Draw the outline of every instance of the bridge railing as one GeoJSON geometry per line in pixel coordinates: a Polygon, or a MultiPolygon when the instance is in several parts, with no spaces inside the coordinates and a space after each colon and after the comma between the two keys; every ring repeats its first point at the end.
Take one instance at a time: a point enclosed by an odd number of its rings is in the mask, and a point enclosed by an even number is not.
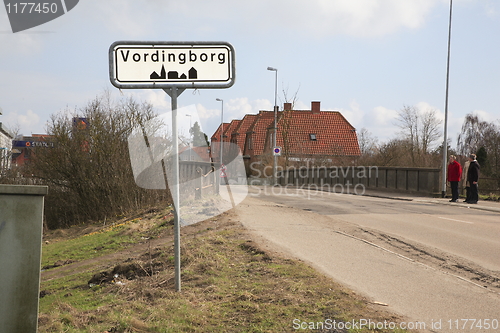
{"type": "Polygon", "coordinates": [[[307,185],[315,185],[319,187],[330,187],[334,190],[347,186],[361,190],[361,188],[369,189],[394,190],[417,192],[424,194],[434,194],[439,193],[439,186],[440,168],[418,168],[396,167],[358,166],[344,166],[342,167],[332,167],[294,168],[278,171],[278,184],[283,186],[290,185],[300,186],[307,185]]]}

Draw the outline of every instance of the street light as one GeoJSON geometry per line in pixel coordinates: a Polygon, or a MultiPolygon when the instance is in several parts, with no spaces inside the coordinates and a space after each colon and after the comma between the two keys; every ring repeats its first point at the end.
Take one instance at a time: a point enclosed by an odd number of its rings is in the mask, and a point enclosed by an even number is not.
{"type": "Polygon", "coordinates": [[[448,103],[449,81],[450,55],[451,37],[452,15],[452,0],[450,0],[449,26],[448,33],[448,45],[447,64],[446,81],[445,104],[445,112],[444,129],[443,150],[442,173],[442,197],[444,198],[446,194],[446,189],[447,167],[447,132],[448,110],[448,103]]]}
{"type": "Polygon", "coordinates": [[[186,114],[187,117],[190,117],[190,124],[189,128],[190,136],[189,155],[189,161],[193,160],[192,159],[192,150],[193,146],[192,141],[193,134],[191,134],[191,128],[192,116],[190,114],[186,114]]]}
{"type": "Polygon", "coordinates": [[[223,160],[222,156],[223,144],[223,99],[217,98],[216,99],[216,100],[222,103],[221,106],[221,123],[220,142],[220,149],[219,153],[220,157],[220,168],[222,168],[223,160]]]}
{"type": "Polygon", "coordinates": [[[271,67],[267,67],[267,70],[276,72],[275,73],[275,90],[274,111],[274,123],[273,144],[273,153],[274,157],[273,162],[273,185],[276,185],[277,179],[276,171],[277,167],[277,156],[274,152],[274,150],[277,144],[277,108],[278,110],[277,101],[277,83],[278,69],[271,67]]]}

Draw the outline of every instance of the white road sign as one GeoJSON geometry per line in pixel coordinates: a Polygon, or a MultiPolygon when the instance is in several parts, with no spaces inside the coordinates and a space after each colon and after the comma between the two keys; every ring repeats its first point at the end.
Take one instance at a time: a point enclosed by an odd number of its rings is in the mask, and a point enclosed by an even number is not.
{"type": "Polygon", "coordinates": [[[276,145],[273,149],[273,155],[276,156],[281,156],[281,147],[277,146],[276,145]]]}
{"type": "Polygon", "coordinates": [[[234,50],[231,44],[224,42],[141,42],[125,41],[113,43],[109,50],[109,69],[111,83],[118,88],[146,89],[157,88],[228,88],[234,84],[235,74],[235,67],[234,50]]]}

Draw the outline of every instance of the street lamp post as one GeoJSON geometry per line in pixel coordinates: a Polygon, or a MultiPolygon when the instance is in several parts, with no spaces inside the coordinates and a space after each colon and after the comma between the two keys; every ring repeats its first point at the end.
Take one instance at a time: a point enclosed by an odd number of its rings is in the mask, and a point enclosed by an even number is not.
{"type": "Polygon", "coordinates": [[[448,110],[448,104],[449,82],[450,55],[451,38],[452,16],[452,0],[450,0],[449,26],[448,33],[448,43],[447,64],[446,81],[445,104],[445,110],[444,131],[444,135],[442,151],[443,156],[442,165],[442,197],[444,198],[446,194],[447,170],[447,132],[448,110]]]}
{"type": "Polygon", "coordinates": [[[220,142],[220,149],[219,153],[220,157],[220,168],[222,168],[223,160],[222,154],[223,152],[223,129],[224,131],[223,122],[223,108],[224,102],[223,104],[223,99],[217,98],[216,99],[216,100],[221,102],[221,123],[220,142]]]}
{"type": "Polygon", "coordinates": [[[274,151],[275,148],[277,144],[277,112],[278,108],[277,103],[277,80],[278,70],[275,68],[271,67],[267,67],[267,70],[276,72],[275,73],[275,90],[274,111],[274,123],[273,144],[273,153],[274,157],[273,162],[273,185],[276,185],[277,181],[276,168],[277,170],[277,156],[274,151]]]}

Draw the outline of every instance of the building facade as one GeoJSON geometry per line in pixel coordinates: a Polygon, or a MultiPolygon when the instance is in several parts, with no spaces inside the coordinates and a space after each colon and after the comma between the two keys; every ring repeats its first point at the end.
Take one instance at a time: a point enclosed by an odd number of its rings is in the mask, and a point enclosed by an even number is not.
{"type": "MultiPolygon", "coordinates": [[[[276,146],[281,148],[281,155],[278,159],[279,165],[285,168],[306,163],[310,165],[320,165],[344,163],[352,164],[361,154],[355,129],[339,111],[321,111],[320,102],[313,101],[310,110],[294,110],[291,103],[285,103],[282,111],[277,112],[277,125],[276,146]]],[[[273,163],[274,133],[274,111],[261,111],[257,114],[253,115],[248,114],[240,120],[234,120],[230,123],[225,123],[223,127],[223,156],[233,156],[236,148],[244,156],[247,171],[264,167],[273,163]]],[[[221,125],[211,138],[212,156],[214,161],[220,161],[220,149],[221,125]]]]}
{"type": "Polygon", "coordinates": [[[6,170],[10,169],[11,165],[12,147],[12,141],[14,136],[6,126],[2,123],[0,123],[0,175],[6,170]]]}
{"type": "Polygon", "coordinates": [[[31,136],[24,136],[12,141],[12,161],[13,165],[18,166],[22,166],[28,163],[32,157],[33,152],[33,148],[38,147],[50,148],[54,146],[54,144],[51,140],[51,136],[44,134],[34,134],[31,136]]]}

